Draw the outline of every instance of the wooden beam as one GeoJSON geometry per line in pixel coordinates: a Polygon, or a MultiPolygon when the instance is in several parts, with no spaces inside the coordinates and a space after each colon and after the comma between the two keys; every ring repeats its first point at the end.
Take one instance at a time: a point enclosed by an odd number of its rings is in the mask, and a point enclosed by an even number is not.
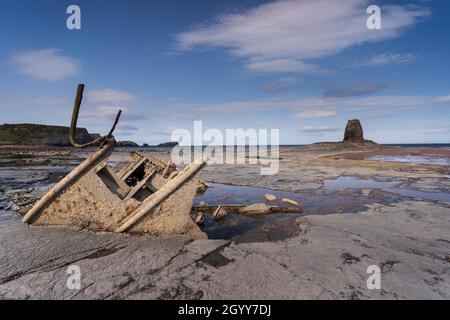
{"type": "Polygon", "coordinates": [[[156,170],[155,170],[152,172],[143,179],[136,184],[136,186],[134,186],[126,196],[123,200],[127,200],[133,197],[138,191],[142,189],[147,182],[156,172],[156,170]]]}

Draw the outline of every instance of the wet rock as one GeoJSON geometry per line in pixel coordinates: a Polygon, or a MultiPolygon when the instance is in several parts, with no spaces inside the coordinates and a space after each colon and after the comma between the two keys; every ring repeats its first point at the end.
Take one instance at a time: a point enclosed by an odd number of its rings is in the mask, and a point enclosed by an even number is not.
{"type": "Polygon", "coordinates": [[[197,193],[203,194],[201,193],[203,193],[207,190],[208,186],[204,181],[200,180],[199,179],[197,186],[197,193]]]}
{"type": "Polygon", "coordinates": [[[223,219],[227,217],[228,216],[228,212],[224,207],[220,206],[214,211],[213,215],[214,219],[223,219]]]}
{"type": "Polygon", "coordinates": [[[14,190],[9,190],[5,192],[5,195],[8,196],[12,196],[16,194],[23,193],[29,192],[28,191],[28,189],[12,189],[14,190]]]}
{"type": "Polygon", "coordinates": [[[272,194],[266,194],[265,197],[266,200],[269,201],[274,201],[278,198],[274,195],[272,194]]]}
{"type": "Polygon", "coordinates": [[[300,205],[298,203],[298,202],[295,201],[287,198],[283,198],[282,201],[283,203],[296,206],[300,205]]]}
{"type": "Polygon", "coordinates": [[[202,212],[199,212],[196,217],[195,219],[195,223],[198,225],[203,225],[204,221],[204,216],[202,212]]]}
{"type": "Polygon", "coordinates": [[[246,206],[240,209],[239,212],[240,214],[249,215],[255,215],[266,214],[270,213],[271,209],[271,207],[263,203],[256,203],[258,204],[254,204],[246,206]]]}

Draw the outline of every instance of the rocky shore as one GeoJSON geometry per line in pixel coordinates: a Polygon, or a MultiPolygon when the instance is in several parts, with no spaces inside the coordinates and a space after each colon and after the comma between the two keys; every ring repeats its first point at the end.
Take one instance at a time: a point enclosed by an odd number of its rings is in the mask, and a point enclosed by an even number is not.
{"type": "MultiPolygon", "coordinates": [[[[450,172],[447,166],[374,161],[366,161],[364,157],[346,156],[339,152],[301,148],[281,148],[280,172],[275,176],[260,177],[258,165],[207,166],[202,175],[203,180],[296,192],[306,199],[321,193],[329,200],[331,194],[350,199],[364,199],[364,206],[349,213],[337,207],[333,214],[320,215],[309,212],[296,219],[297,234],[289,239],[267,242],[241,243],[225,239],[219,240],[192,241],[184,237],[161,237],[100,234],[60,227],[29,227],[22,224],[16,212],[27,209],[50,184],[55,182],[84,158],[87,154],[71,150],[0,150],[0,201],[3,212],[0,216],[0,298],[7,299],[213,299],[219,298],[230,299],[372,299],[450,299],[450,260],[448,231],[450,227],[450,172]],[[67,288],[67,267],[77,264],[81,271],[81,288],[75,291],[67,288]],[[377,265],[381,271],[381,289],[370,290],[367,286],[367,267],[377,265]],[[330,182],[351,176],[359,181],[371,181],[371,185],[365,187],[345,185],[338,189],[330,189],[330,182]],[[392,189],[383,189],[379,183],[392,183],[392,189]],[[22,160],[22,165],[13,166],[15,160],[22,160]]],[[[113,161],[120,163],[126,154],[118,150],[113,156],[113,161]]]]}

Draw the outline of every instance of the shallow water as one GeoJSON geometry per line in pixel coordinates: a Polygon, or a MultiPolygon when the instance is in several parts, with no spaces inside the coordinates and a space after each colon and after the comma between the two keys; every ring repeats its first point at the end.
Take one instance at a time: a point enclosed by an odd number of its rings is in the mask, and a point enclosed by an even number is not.
{"type": "MultiPolygon", "coordinates": [[[[211,215],[205,215],[205,222],[201,230],[207,233],[210,239],[231,239],[235,241],[242,242],[275,241],[292,237],[298,234],[298,227],[295,220],[300,216],[309,215],[320,215],[344,212],[357,212],[365,209],[365,204],[374,201],[357,194],[326,194],[322,192],[301,194],[253,187],[214,184],[202,195],[195,198],[194,205],[198,205],[203,202],[209,205],[244,205],[256,203],[265,203],[269,205],[285,207],[296,207],[284,204],[281,200],[287,198],[298,202],[303,210],[303,213],[273,213],[265,216],[255,217],[244,216],[237,213],[232,213],[223,221],[216,222],[211,215]],[[264,195],[269,193],[277,196],[277,200],[269,202],[265,200],[264,195]]],[[[384,195],[374,195],[373,198],[380,202],[394,202],[397,198],[384,195]]]]}
{"type": "Polygon", "coordinates": [[[425,200],[450,202],[450,194],[442,192],[429,192],[400,188],[399,186],[400,182],[381,182],[369,179],[360,179],[356,177],[348,176],[343,176],[333,180],[325,180],[324,183],[323,189],[329,192],[341,192],[345,190],[375,189],[377,189],[400,195],[404,197],[417,198],[425,200]]]}
{"type": "Polygon", "coordinates": [[[216,222],[211,215],[205,215],[205,222],[201,230],[207,233],[210,239],[230,239],[240,242],[275,241],[292,237],[298,234],[298,228],[296,220],[299,216],[310,215],[321,215],[345,212],[346,213],[364,211],[369,203],[375,203],[389,204],[408,197],[434,201],[445,201],[450,202],[450,194],[441,192],[428,192],[399,188],[400,182],[381,182],[370,179],[361,179],[351,176],[344,176],[333,180],[325,180],[323,187],[315,192],[307,193],[296,193],[252,187],[215,184],[203,194],[195,198],[194,205],[198,205],[202,202],[209,205],[244,205],[256,203],[265,203],[275,206],[290,207],[282,202],[282,198],[288,198],[299,203],[304,212],[299,214],[285,213],[273,214],[257,217],[244,216],[237,213],[231,213],[225,220],[216,222]],[[265,201],[264,194],[274,194],[278,199],[271,202],[265,201]],[[364,188],[367,192],[363,192],[364,188]]]}
{"type": "Polygon", "coordinates": [[[398,162],[402,163],[421,164],[439,165],[446,166],[450,166],[450,158],[441,155],[437,155],[429,154],[431,155],[415,156],[408,155],[400,156],[374,156],[365,158],[365,160],[379,161],[388,162],[398,162]]]}
{"type": "Polygon", "coordinates": [[[209,205],[231,205],[236,204],[241,205],[245,205],[257,203],[266,203],[273,206],[290,207],[294,207],[285,204],[280,200],[287,198],[295,201],[301,204],[300,206],[303,210],[303,214],[325,214],[336,213],[340,210],[348,212],[355,212],[363,208],[366,201],[363,199],[357,199],[348,194],[346,195],[335,194],[331,195],[321,192],[309,193],[297,193],[282,191],[278,191],[264,188],[228,185],[215,183],[202,195],[195,197],[194,206],[204,202],[209,205]],[[265,194],[272,194],[276,196],[277,200],[268,202],[264,199],[265,194]]]}
{"type": "Polygon", "coordinates": [[[253,217],[245,216],[235,213],[231,213],[225,220],[219,221],[215,221],[211,215],[205,215],[205,221],[202,230],[207,233],[209,239],[231,239],[237,242],[254,242],[277,241],[286,239],[298,235],[299,231],[298,226],[295,221],[299,214],[270,214],[264,217],[253,217]]]}

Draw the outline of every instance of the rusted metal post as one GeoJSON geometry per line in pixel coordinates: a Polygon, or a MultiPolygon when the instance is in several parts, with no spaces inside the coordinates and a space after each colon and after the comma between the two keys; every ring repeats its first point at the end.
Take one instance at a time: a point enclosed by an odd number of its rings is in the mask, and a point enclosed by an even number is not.
{"type": "Polygon", "coordinates": [[[78,144],[76,140],[76,130],[80,107],[82,102],[84,89],[84,84],[79,84],[78,86],[72,114],[71,123],[69,131],[69,139],[71,143],[74,147],[81,148],[85,148],[91,146],[99,145],[102,147],[112,135],[120,118],[122,111],[119,109],[112,127],[107,135],[97,138],[90,142],[83,144],[78,144]]]}
{"type": "Polygon", "coordinates": [[[69,136],[70,141],[73,146],[77,146],[78,144],[75,139],[76,135],[77,119],[78,121],[79,111],[83,96],[84,88],[84,84],[79,84],[77,88],[77,91],[73,109],[70,127],[69,136]]]}

